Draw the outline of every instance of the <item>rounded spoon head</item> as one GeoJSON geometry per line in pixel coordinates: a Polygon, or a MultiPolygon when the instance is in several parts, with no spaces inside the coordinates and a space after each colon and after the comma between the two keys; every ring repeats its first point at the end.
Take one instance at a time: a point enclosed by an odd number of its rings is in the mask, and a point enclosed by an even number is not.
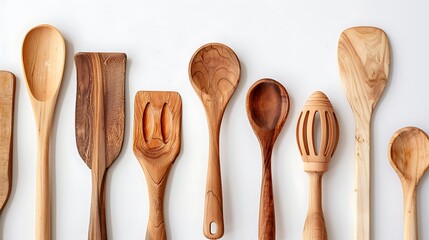
{"type": "Polygon", "coordinates": [[[246,99],[246,108],[249,121],[260,142],[266,141],[270,141],[270,143],[274,143],[284,124],[288,115],[290,104],[288,92],[282,84],[272,79],[261,79],[253,84],[248,91],[246,99]]]}
{"type": "Polygon", "coordinates": [[[392,137],[389,144],[389,159],[390,163],[400,177],[402,182],[404,180],[411,181],[417,184],[429,166],[429,139],[426,133],[420,129],[415,127],[406,127],[397,131],[392,137]]]}
{"type": "Polygon", "coordinates": [[[28,89],[32,96],[38,101],[43,102],[52,98],[57,93],[61,83],[63,74],[65,59],[65,43],[60,31],[49,25],[39,25],[30,30],[25,37],[22,48],[22,62],[28,89]]]}

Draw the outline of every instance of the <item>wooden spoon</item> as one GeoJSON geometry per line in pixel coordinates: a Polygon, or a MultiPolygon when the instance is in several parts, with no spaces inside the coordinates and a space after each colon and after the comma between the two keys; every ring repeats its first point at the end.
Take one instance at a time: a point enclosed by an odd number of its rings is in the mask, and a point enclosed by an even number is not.
{"type": "Polygon", "coordinates": [[[417,187],[420,180],[429,167],[429,138],[425,132],[418,128],[414,127],[407,127],[399,130],[391,138],[389,146],[389,159],[390,163],[398,175],[401,181],[403,189],[404,205],[404,240],[418,240],[418,227],[416,202],[417,196],[417,187]]]}
{"type": "Polygon", "coordinates": [[[105,211],[105,200],[104,196],[105,188],[105,175],[108,169],[117,158],[121,150],[124,138],[125,118],[125,83],[126,55],[123,53],[76,53],[75,60],[77,72],[77,85],[76,108],[75,130],[77,147],[80,155],[92,172],[92,188],[91,209],[88,239],[97,240],[102,240],[107,239],[105,211]]]}
{"type": "Polygon", "coordinates": [[[301,156],[304,162],[304,169],[309,176],[310,187],[309,196],[309,206],[303,233],[303,240],[324,240],[328,239],[325,224],[322,207],[322,186],[321,184],[322,176],[328,169],[329,162],[334,153],[338,143],[339,135],[339,128],[337,119],[332,105],[324,93],[317,91],[312,94],[304,105],[298,120],[296,132],[297,140],[301,156]],[[318,125],[320,126],[321,134],[320,145],[317,147],[316,134],[316,121],[320,121],[318,125]]]}
{"type": "Polygon", "coordinates": [[[15,77],[12,73],[5,71],[0,71],[0,167],[0,212],[2,211],[9,197],[11,191],[12,183],[13,139],[13,124],[14,108],[15,86],[15,77]]]}
{"type": "Polygon", "coordinates": [[[168,176],[171,167],[180,151],[181,143],[181,120],[182,114],[181,110],[182,104],[180,95],[176,92],[155,92],[141,91],[136,94],[135,100],[134,129],[134,142],[133,147],[134,153],[142,167],[145,174],[150,200],[150,206],[149,219],[146,236],[146,240],[166,240],[165,224],[163,214],[163,199],[168,176]]]}
{"type": "Polygon", "coordinates": [[[261,194],[259,216],[259,233],[258,235],[260,240],[271,240],[275,239],[276,232],[275,225],[275,219],[274,200],[272,184],[271,162],[272,150],[275,142],[285,122],[288,115],[290,102],[288,94],[283,85],[276,81],[271,79],[261,79],[253,84],[248,91],[246,99],[246,108],[249,121],[259,141],[263,160],[261,194]]]}
{"type": "Polygon", "coordinates": [[[50,131],[56,103],[63,75],[65,59],[65,43],[60,31],[49,25],[39,25],[29,31],[25,37],[22,48],[22,61],[27,88],[33,108],[37,134],[37,143],[36,182],[36,239],[41,240],[46,240],[50,239],[50,191],[49,158],[50,131]]]}
{"type": "Polygon", "coordinates": [[[210,142],[206,190],[205,209],[203,227],[203,231],[205,236],[210,239],[217,239],[222,237],[224,232],[222,191],[219,152],[219,137],[221,122],[225,109],[239,82],[240,76],[240,64],[238,59],[234,52],[227,46],[219,43],[211,43],[203,46],[196,51],[192,57],[189,66],[189,76],[193,87],[200,98],[205,108],[209,128],[210,142]]]}
{"type": "Polygon", "coordinates": [[[372,27],[354,27],[343,31],[339,40],[338,49],[338,59],[340,74],[347,98],[354,114],[355,122],[356,156],[355,164],[356,168],[355,176],[356,180],[355,185],[356,203],[355,239],[362,240],[370,240],[370,127],[370,123],[373,110],[381,95],[387,82],[389,71],[390,53],[388,39],[385,33],[380,29],[372,27]]]}

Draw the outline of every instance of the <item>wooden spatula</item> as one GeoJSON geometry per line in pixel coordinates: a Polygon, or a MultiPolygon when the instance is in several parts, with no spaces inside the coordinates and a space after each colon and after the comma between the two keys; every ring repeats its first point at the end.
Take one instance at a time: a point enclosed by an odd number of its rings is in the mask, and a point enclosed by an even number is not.
{"type": "Polygon", "coordinates": [[[105,174],[109,167],[118,156],[121,150],[124,136],[125,118],[125,83],[126,55],[123,53],[76,53],[75,60],[77,72],[77,89],[75,130],[77,147],[80,155],[85,162],[92,171],[92,193],[90,222],[88,238],[94,240],[107,239],[105,213],[104,186],[105,188],[105,174]]]}
{"type": "Polygon", "coordinates": [[[145,174],[150,198],[150,206],[149,219],[146,236],[146,240],[162,240],[166,239],[165,225],[163,215],[163,199],[169,171],[175,159],[180,152],[181,142],[181,120],[182,114],[181,110],[182,104],[180,95],[176,92],[159,92],[139,91],[135,97],[134,130],[134,140],[133,147],[134,153],[141,165],[145,174]]]}
{"type": "Polygon", "coordinates": [[[13,119],[14,105],[15,83],[15,77],[12,73],[5,71],[0,71],[0,167],[0,212],[2,211],[9,197],[11,191],[12,181],[12,164],[13,142],[13,119]]]}

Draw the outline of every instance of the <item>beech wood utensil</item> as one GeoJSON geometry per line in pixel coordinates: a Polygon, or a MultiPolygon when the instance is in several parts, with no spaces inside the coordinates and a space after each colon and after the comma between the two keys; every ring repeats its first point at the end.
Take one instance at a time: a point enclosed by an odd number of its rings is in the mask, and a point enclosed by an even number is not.
{"type": "Polygon", "coordinates": [[[146,237],[147,240],[166,240],[165,224],[163,214],[163,202],[165,189],[169,172],[171,167],[180,151],[181,143],[181,130],[182,104],[180,95],[176,92],[157,92],[141,91],[136,94],[135,100],[134,129],[134,139],[133,150],[145,174],[150,200],[150,209],[146,237]]]}
{"type": "Polygon", "coordinates": [[[117,158],[120,153],[123,144],[125,123],[125,85],[126,55],[123,53],[76,53],[75,59],[77,74],[77,85],[75,130],[77,147],[80,155],[92,172],[92,188],[91,207],[88,239],[97,240],[102,240],[107,239],[105,211],[105,175],[108,169],[117,158]]]}
{"type": "Polygon", "coordinates": [[[262,178],[260,202],[259,215],[259,228],[258,239],[263,240],[274,240],[276,234],[275,221],[274,198],[272,184],[271,159],[273,146],[285,122],[288,115],[290,103],[288,94],[283,85],[276,81],[271,79],[261,79],[253,84],[248,91],[246,99],[246,108],[249,121],[259,141],[263,160],[262,169],[262,178]]]}
{"type": "Polygon", "coordinates": [[[201,100],[205,108],[208,124],[210,139],[209,155],[205,199],[205,206],[203,228],[204,235],[210,239],[217,239],[222,237],[224,232],[222,191],[219,152],[219,137],[221,122],[225,109],[239,82],[240,76],[240,64],[238,59],[234,52],[227,46],[219,43],[211,43],[203,46],[196,51],[192,57],[189,66],[189,75],[192,86],[201,100]]]}
{"type": "Polygon", "coordinates": [[[13,139],[13,127],[14,107],[15,85],[15,77],[12,73],[5,71],[0,71],[0,167],[0,212],[2,211],[9,197],[11,191],[12,183],[13,139]]]}
{"type": "Polygon", "coordinates": [[[353,112],[355,120],[356,160],[355,184],[356,202],[355,240],[370,240],[370,127],[370,123],[373,110],[381,95],[388,80],[390,57],[390,53],[388,39],[385,33],[380,29],[372,27],[354,27],[343,31],[340,37],[338,47],[338,56],[339,70],[345,92],[353,112]]]}
{"type": "Polygon", "coordinates": [[[25,37],[22,48],[22,61],[27,88],[29,94],[33,109],[36,126],[37,138],[36,186],[36,234],[35,239],[40,240],[50,240],[50,191],[49,158],[50,132],[57,99],[63,75],[65,59],[65,42],[60,32],[50,25],[39,25],[29,31],[25,37]]]}
{"type": "Polygon", "coordinates": [[[328,239],[325,224],[322,207],[322,176],[328,169],[329,162],[334,153],[338,143],[339,135],[339,128],[337,119],[332,105],[324,93],[316,91],[309,97],[302,110],[297,123],[296,136],[298,145],[302,159],[304,162],[304,170],[308,173],[310,185],[309,198],[309,205],[303,233],[303,240],[324,240],[328,239]],[[318,120],[321,133],[320,145],[317,147],[316,134],[316,124],[318,120]]]}
{"type": "Polygon", "coordinates": [[[417,206],[416,207],[417,195],[417,187],[420,180],[429,167],[429,138],[425,132],[418,128],[414,127],[407,127],[399,130],[391,138],[389,146],[389,159],[390,163],[399,176],[403,188],[404,208],[404,240],[418,240],[418,235],[417,206]]]}

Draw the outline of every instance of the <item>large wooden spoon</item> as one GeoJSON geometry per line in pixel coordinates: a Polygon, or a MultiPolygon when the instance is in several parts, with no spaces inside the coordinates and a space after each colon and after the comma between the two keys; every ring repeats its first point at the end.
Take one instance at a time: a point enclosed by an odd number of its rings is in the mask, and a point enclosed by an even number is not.
{"type": "Polygon", "coordinates": [[[340,37],[338,47],[338,56],[339,70],[347,98],[354,114],[355,122],[356,156],[355,184],[356,204],[355,240],[370,240],[370,127],[370,123],[373,110],[381,95],[388,80],[390,57],[390,53],[388,39],[385,33],[380,29],[372,27],[355,27],[344,30],[340,37]]]}
{"type": "Polygon", "coordinates": [[[227,105],[239,82],[240,76],[240,63],[234,52],[228,46],[218,43],[211,43],[203,46],[196,51],[192,57],[189,66],[189,76],[193,87],[200,98],[205,108],[209,129],[210,141],[208,167],[206,186],[205,209],[204,214],[203,231],[205,236],[210,239],[217,239],[222,237],[224,232],[222,191],[219,152],[219,137],[222,118],[227,105]]]}
{"type": "Polygon", "coordinates": [[[41,240],[46,240],[50,239],[50,191],[49,158],[50,132],[57,99],[63,75],[65,59],[65,42],[60,32],[50,25],[39,25],[29,31],[25,37],[22,48],[22,61],[27,88],[29,94],[33,109],[36,126],[37,138],[36,187],[36,239],[41,240]]]}
{"type": "Polygon", "coordinates": [[[134,139],[133,150],[145,174],[150,200],[150,206],[149,219],[146,236],[146,240],[165,240],[166,236],[165,225],[163,213],[163,203],[165,189],[170,169],[180,151],[181,143],[181,128],[182,104],[180,96],[177,92],[155,92],[141,91],[136,94],[135,100],[134,129],[134,139]]]}
{"type": "Polygon", "coordinates": [[[76,53],[75,60],[77,72],[77,85],[75,131],[78,150],[80,155],[92,172],[92,188],[91,209],[88,239],[95,240],[103,240],[107,239],[105,211],[105,200],[104,196],[105,188],[105,175],[108,169],[118,156],[121,150],[124,138],[125,118],[125,83],[126,55],[123,53],[76,53]]]}
{"type": "Polygon", "coordinates": [[[328,169],[328,165],[334,153],[338,143],[339,137],[339,125],[332,105],[327,97],[324,93],[317,91],[311,95],[305,104],[299,117],[296,131],[297,141],[302,159],[304,162],[304,171],[306,171],[309,177],[310,186],[309,197],[309,206],[303,232],[303,240],[324,240],[328,239],[322,207],[322,176],[328,169]],[[321,133],[319,144],[317,144],[316,137],[316,122],[320,129],[321,133]]]}
{"type": "Polygon", "coordinates": [[[259,231],[258,235],[260,240],[274,240],[276,235],[275,220],[274,200],[272,184],[271,159],[273,146],[285,122],[288,115],[290,103],[288,94],[283,85],[276,81],[271,79],[261,79],[253,84],[248,91],[246,99],[246,108],[249,121],[259,141],[263,158],[262,179],[259,215],[259,231]]]}
{"type": "Polygon", "coordinates": [[[15,77],[12,73],[5,71],[0,71],[0,167],[0,212],[2,211],[9,197],[11,191],[12,183],[12,176],[13,132],[14,103],[15,89],[15,77]]]}
{"type": "Polygon", "coordinates": [[[429,138],[425,132],[418,128],[414,127],[407,127],[399,130],[391,138],[389,146],[389,159],[390,163],[398,175],[402,183],[404,202],[404,240],[418,240],[418,235],[417,208],[416,204],[417,194],[417,187],[420,180],[429,167],[429,138]]]}

